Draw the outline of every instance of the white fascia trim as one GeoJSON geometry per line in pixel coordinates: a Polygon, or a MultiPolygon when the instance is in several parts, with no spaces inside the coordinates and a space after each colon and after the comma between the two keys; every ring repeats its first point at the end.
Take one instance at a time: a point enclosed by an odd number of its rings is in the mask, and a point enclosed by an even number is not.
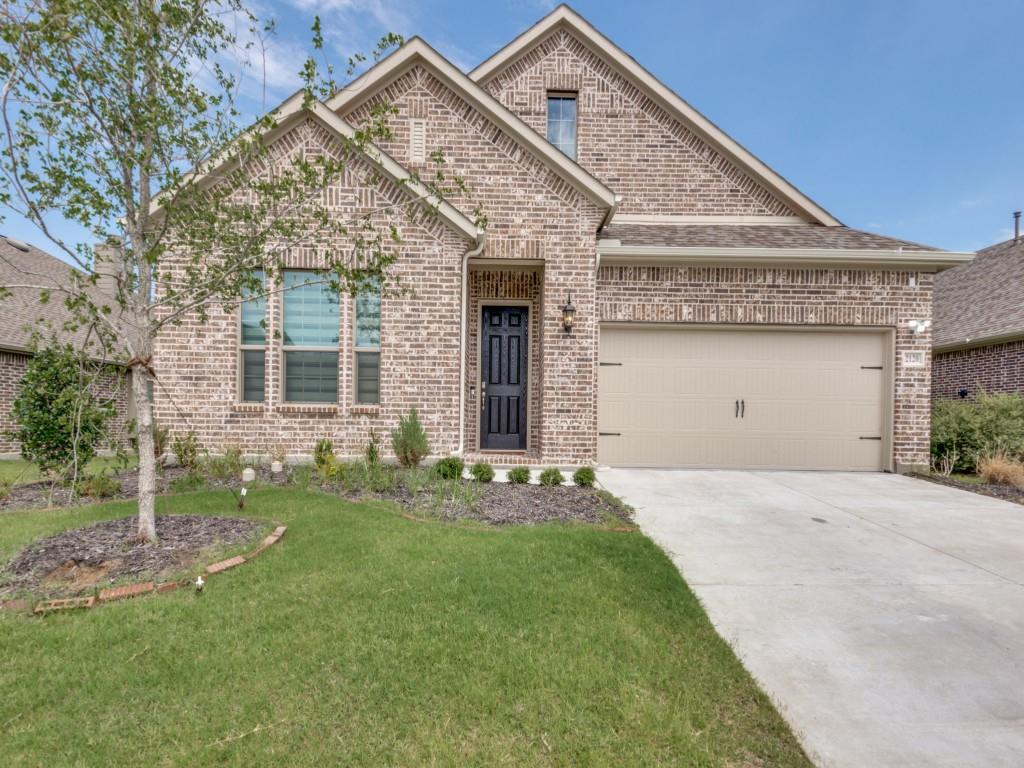
{"type": "Polygon", "coordinates": [[[615,224],[640,224],[649,225],[668,224],[691,225],[758,225],[781,226],[817,226],[803,218],[795,216],[736,216],[649,214],[630,214],[616,213],[614,220],[615,224]]]}
{"type": "Polygon", "coordinates": [[[494,73],[559,25],[565,25],[574,31],[600,53],[604,53],[619,70],[641,86],[645,93],[669,112],[694,128],[707,141],[730,157],[780,195],[789,203],[819,223],[828,226],[840,226],[841,222],[801,192],[789,182],[728,135],[642,67],[639,63],[566,5],[560,5],[547,16],[470,72],[468,77],[482,84],[494,73]]]}
{"type": "MultiPolygon", "coordinates": [[[[474,242],[482,242],[483,230],[454,206],[431,193],[420,183],[414,180],[409,171],[387,154],[374,145],[368,145],[363,155],[372,165],[393,181],[409,189],[412,194],[437,210],[438,214],[459,232],[474,242]]],[[[330,131],[347,139],[353,139],[356,129],[345,121],[319,101],[314,101],[310,108],[304,107],[304,93],[298,92],[281,104],[273,113],[274,128],[260,138],[268,144],[287,130],[305,113],[314,118],[330,131]]],[[[201,185],[208,178],[212,180],[227,171],[233,164],[229,149],[183,178],[185,182],[193,181],[201,185]]],[[[151,204],[151,215],[157,215],[161,207],[162,192],[151,204]]],[[[242,135],[246,138],[253,138],[257,132],[252,129],[242,135]]]]}
{"type": "Polygon", "coordinates": [[[598,242],[597,250],[600,263],[604,265],[638,264],[643,265],[678,264],[773,265],[787,264],[817,266],[845,265],[863,267],[895,267],[939,271],[970,262],[974,258],[974,253],[892,250],[793,248],[622,246],[616,239],[598,242]]]}
{"type": "Polygon", "coordinates": [[[478,110],[529,148],[549,166],[597,203],[609,208],[615,205],[615,193],[542,137],[420,38],[414,37],[325,102],[328,108],[336,112],[349,111],[370,97],[404,70],[418,62],[423,62],[447,85],[462,95],[478,110]]]}

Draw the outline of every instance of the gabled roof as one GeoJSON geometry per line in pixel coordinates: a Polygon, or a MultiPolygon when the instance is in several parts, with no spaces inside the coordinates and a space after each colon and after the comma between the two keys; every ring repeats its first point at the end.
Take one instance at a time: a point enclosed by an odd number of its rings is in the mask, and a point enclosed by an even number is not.
{"type": "Polygon", "coordinates": [[[470,78],[480,84],[485,83],[551,33],[564,27],[590,47],[655,102],[779,196],[795,209],[817,223],[828,226],[841,226],[839,221],[733,139],[645,69],[634,59],[595,28],[570,7],[562,4],[469,73],[470,78]]]}
{"type": "Polygon", "coordinates": [[[413,37],[366,72],[346,86],[325,103],[327,107],[339,113],[348,112],[367,100],[411,67],[420,64],[464,98],[475,108],[515,138],[549,167],[598,204],[610,209],[616,206],[616,196],[614,192],[549,142],[420,38],[413,37]]]}
{"type": "MultiPolygon", "coordinates": [[[[449,203],[436,197],[423,184],[414,180],[410,172],[381,149],[371,144],[363,151],[363,157],[386,177],[398,183],[436,210],[441,218],[470,240],[479,241],[483,236],[483,231],[467,216],[449,203]]],[[[261,138],[268,144],[306,117],[313,119],[338,136],[349,139],[355,135],[355,128],[321,102],[314,99],[310,107],[304,106],[305,96],[301,90],[291,96],[272,113],[276,126],[261,138]]],[[[207,181],[220,177],[233,163],[229,148],[215,159],[184,178],[201,185],[207,181]]],[[[151,210],[154,214],[159,211],[164,192],[153,201],[151,210]]]]}
{"type": "Polygon", "coordinates": [[[937,349],[973,346],[1024,336],[1024,237],[1016,243],[1011,239],[979,251],[972,263],[944,272],[936,277],[933,299],[933,346],[937,349]]]}
{"type": "Polygon", "coordinates": [[[65,296],[59,292],[59,288],[70,288],[75,280],[82,280],[82,285],[96,304],[116,305],[112,298],[101,293],[99,288],[84,283],[85,275],[65,262],[36,247],[20,241],[0,236],[0,286],[34,286],[10,288],[10,295],[0,299],[0,350],[27,352],[31,350],[33,331],[46,337],[51,330],[64,342],[82,346],[86,343],[88,336],[85,329],[63,330],[66,323],[77,325],[75,317],[65,304],[65,296]],[[42,302],[40,296],[41,289],[53,290],[53,294],[47,302],[42,302]]]}

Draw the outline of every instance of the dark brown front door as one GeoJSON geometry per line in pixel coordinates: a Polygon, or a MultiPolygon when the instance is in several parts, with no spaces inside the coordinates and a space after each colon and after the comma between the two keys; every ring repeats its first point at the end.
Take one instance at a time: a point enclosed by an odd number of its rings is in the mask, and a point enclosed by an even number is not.
{"type": "Polygon", "coordinates": [[[481,352],[481,383],[480,448],[486,450],[526,450],[528,307],[493,307],[483,306],[482,311],[481,352]]]}

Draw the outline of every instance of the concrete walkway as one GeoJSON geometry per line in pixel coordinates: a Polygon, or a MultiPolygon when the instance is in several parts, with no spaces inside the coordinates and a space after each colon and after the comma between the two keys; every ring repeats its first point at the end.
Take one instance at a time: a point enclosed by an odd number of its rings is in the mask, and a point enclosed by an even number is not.
{"type": "Polygon", "coordinates": [[[945,766],[991,768],[1024,764],[1024,507],[906,477],[880,474],[706,471],[606,470],[599,473],[600,483],[635,507],[640,527],[666,550],[702,601],[717,628],[779,707],[816,763],[823,767],[945,766]]]}

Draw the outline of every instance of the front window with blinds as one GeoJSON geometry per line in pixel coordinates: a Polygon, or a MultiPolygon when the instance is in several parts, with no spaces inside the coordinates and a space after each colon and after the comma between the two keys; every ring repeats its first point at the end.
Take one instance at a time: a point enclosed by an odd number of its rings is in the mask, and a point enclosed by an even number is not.
{"type": "MultiPolygon", "coordinates": [[[[247,289],[243,291],[243,300],[240,309],[240,367],[239,378],[241,402],[256,403],[265,401],[266,345],[266,329],[265,324],[267,300],[263,290],[255,291],[247,289]]],[[[259,280],[261,288],[265,283],[263,272],[257,272],[253,274],[259,280]]]]}
{"type": "Polygon", "coordinates": [[[324,282],[324,278],[311,271],[289,271],[284,274],[282,338],[283,356],[283,386],[285,403],[336,403],[338,399],[339,300],[337,292],[324,282]]]}
{"type": "Polygon", "coordinates": [[[380,397],[380,352],[381,330],[381,295],[379,284],[374,284],[358,292],[355,301],[355,370],[356,402],[360,404],[378,404],[380,397]]]}
{"type": "Polygon", "coordinates": [[[577,95],[573,93],[549,93],[547,101],[547,139],[556,147],[571,158],[576,159],[577,129],[577,95]]]}

